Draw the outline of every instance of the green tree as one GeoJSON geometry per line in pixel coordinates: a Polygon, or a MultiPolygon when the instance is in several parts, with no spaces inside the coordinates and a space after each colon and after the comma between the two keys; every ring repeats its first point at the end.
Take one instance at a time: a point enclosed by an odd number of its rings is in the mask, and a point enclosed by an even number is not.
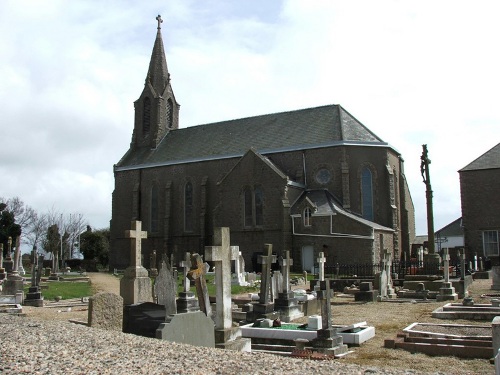
{"type": "Polygon", "coordinates": [[[100,265],[107,266],[109,262],[109,228],[92,231],[91,227],[87,225],[87,231],[81,234],[80,241],[80,250],[84,257],[84,259],[92,260],[96,260],[100,265]]]}
{"type": "Polygon", "coordinates": [[[8,209],[6,203],[0,203],[0,243],[2,243],[4,248],[4,257],[7,252],[7,242],[9,237],[11,237],[14,245],[16,240],[21,234],[21,226],[16,223],[14,213],[8,209]]]}
{"type": "Polygon", "coordinates": [[[59,232],[59,228],[57,224],[53,224],[48,227],[46,237],[43,241],[43,246],[44,250],[48,253],[51,253],[54,258],[58,251],[60,251],[61,240],[59,232]]]}

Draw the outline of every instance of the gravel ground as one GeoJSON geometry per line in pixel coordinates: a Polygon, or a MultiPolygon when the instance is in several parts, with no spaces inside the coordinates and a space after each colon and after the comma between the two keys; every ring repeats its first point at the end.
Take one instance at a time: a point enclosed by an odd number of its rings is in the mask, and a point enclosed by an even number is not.
{"type": "MultiPolygon", "coordinates": [[[[467,360],[451,357],[430,357],[422,354],[383,348],[383,341],[387,338],[392,338],[405,327],[414,322],[487,325],[491,322],[446,321],[430,318],[431,311],[443,304],[434,302],[414,304],[400,303],[360,303],[345,302],[340,298],[334,298],[333,306],[334,324],[350,324],[365,320],[376,327],[376,336],[359,347],[351,348],[354,352],[343,358],[331,361],[314,361],[257,353],[242,353],[177,344],[116,332],[106,331],[72,323],[67,320],[72,319],[87,321],[87,311],[85,307],[68,310],[63,308],[43,308],[23,307],[25,316],[0,315],[0,374],[211,374],[325,374],[494,374],[494,367],[486,360],[467,360]]],[[[95,292],[107,290],[118,294],[119,286],[118,279],[106,274],[90,274],[95,292]]],[[[488,291],[491,280],[474,282],[471,292],[476,303],[489,303],[488,299],[481,299],[480,295],[488,291]]]]}
{"type": "Polygon", "coordinates": [[[0,347],[0,374],[194,374],[382,374],[423,374],[413,370],[383,370],[375,368],[365,368],[345,363],[341,360],[329,361],[317,361],[288,358],[266,354],[244,353],[215,349],[195,347],[126,334],[91,328],[63,321],[49,321],[17,316],[1,315],[0,320],[0,337],[4,338],[0,347]]]}

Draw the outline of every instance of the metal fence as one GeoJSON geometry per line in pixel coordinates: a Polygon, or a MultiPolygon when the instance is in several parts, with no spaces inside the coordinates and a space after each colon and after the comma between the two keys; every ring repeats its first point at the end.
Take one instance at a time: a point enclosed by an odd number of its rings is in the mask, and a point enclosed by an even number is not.
{"type": "MultiPolygon", "coordinates": [[[[356,263],[358,264],[338,264],[331,266],[325,266],[325,277],[329,277],[334,279],[347,278],[373,278],[376,274],[381,272],[383,268],[383,263],[373,264],[372,263],[366,264],[356,263]]],[[[399,261],[394,261],[391,265],[391,273],[398,275],[398,278],[404,278],[405,275],[443,275],[443,267],[441,263],[410,261],[405,262],[399,261]]],[[[460,263],[450,262],[449,266],[450,273],[450,277],[460,277],[460,263]]]]}

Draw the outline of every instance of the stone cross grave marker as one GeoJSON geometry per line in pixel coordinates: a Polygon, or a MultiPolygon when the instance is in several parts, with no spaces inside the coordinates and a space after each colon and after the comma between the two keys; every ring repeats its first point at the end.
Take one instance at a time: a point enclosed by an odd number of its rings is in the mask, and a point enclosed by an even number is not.
{"type": "Polygon", "coordinates": [[[214,246],[209,246],[205,247],[205,255],[207,260],[215,263],[216,299],[216,329],[226,329],[231,328],[232,323],[231,302],[231,261],[238,259],[239,253],[239,247],[235,246],[230,246],[230,230],[227,226],[220,228],[214,228],[214,246]]]}
{"type": "Polygon", "coordinates": [[[32,255],[31,259],[32,263],[31,282],[31,286],[33,287],[38,286],[36,282],[37,282],[37,276],[38,264],[37,249],[35,245],[32,250],[32,255]]]}
{"type": "Polygon", "coordinates": [[[259,255],[258,261],[262,266],[260,297],[259,303],[264,304],[270,304],[271,282],[271,264],[276,262],[276,256],[272,254],[272,244],[265,244],[265,249],[264,253],[268,255],[259,255]]]}
{"type": "Polygon", "coordinates": [[[290,268],[293,264],[293,260],[291,259],[289,254],[289,250],[285,250],[285,257],[280,259],[281,272],[283,276],[283,280],[282,291],[284,293],[286,293],[290,291],[290,268]]]}
{"type": "Polygon", "coordinates": [[[319,279],[320,281],[324,281],[324,268],[326,261],[326,259],[323,252],[320,252],[319,255],[318,259],[317,257],[317,261],[319,264],[319,279]]]}
{"type": "Polygon", "coordinates": [[[464,280],[465,278],[466,273],[465,260],[465,253],[464,249],[459,249],[460,268],[461,274],[461,279],[464,280]]]}
{"type": "Polygon", "coordinates": [[[0,268],[3,268],[3,243],[0,243],[0,268]]]}
{"type": "Polygon", "coordinates": [[[449,269],[449,265],[450,257],[448,248],[444,248],[443,251],[443,266],[444,282],[447,283],[449,282],[449,276],[450,278],[449,269]]]}
{"type": "Polygon", "coordinates": [[[328,278],[325,282],[320,282],[320,290],[316,293],[318,293],[318,299],[321,303],[322,329],[328,329],[332,328],[332,323],[331,300],[330,281],[328,278]]]}
{"type": "Polygon", "coordinates": [[[188,277],[187,276],[189,271],[191,267],[191,254],[188,252],[186,252],[185,257],[185,259],[179,262],[179,267],[183,269],[183,291],[185,292],[189,292],[190,290],[190,281],[188,277]]]}
{"type": "Polygon", "coordinates": [[[147,232],[142,230],[142,225],[141,221],[132,221],[132,230],[125,230],[125,237],[131,239],[131,262],[130,266],[134,267],[138,267],[142,265],[141,262],[141,245],[142,239],[147,239],[147,232]]]}
{"type": "Polygon", "coordinates": [[[200,308],[206,315],[207,317],[211,317],[212,314],[208,291],[205,276],[206,272],[206,268],[200,255],[196,253],[191,255],[191,269],[188,273],[188,278],[195,282],[200,308]]]}
{"type": "Polygon", "coordinates": [[[176,304],[176,296],[177,284],[174,278],[172,270],[169,264],[170,263],[162,262],[161,267],[158,275],[155,280],[154,288],[155,290],[155,294],[158,299],[158,304],[165,306],[165,310],[166,318],[177,313],[176,304]]]}

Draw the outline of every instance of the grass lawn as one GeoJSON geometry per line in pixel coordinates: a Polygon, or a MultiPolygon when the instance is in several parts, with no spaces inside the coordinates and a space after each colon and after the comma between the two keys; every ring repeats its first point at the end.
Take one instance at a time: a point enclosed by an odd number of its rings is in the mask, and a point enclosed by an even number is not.
{"type": "MultiPolygon", "coordinates": [[[[54,300],[55,296],[60,296],[64,299],[78,298],[91,296],[94,294],[93,289],[90,282],[68,282],[52,281],[48,283],[44,283],[44,285],[48,285],[48,289],[42,289],[42,295],[45,300],[54,300]]],[[[29,286],[25,286],[25,292],[27,294],[29,286]]]]}

